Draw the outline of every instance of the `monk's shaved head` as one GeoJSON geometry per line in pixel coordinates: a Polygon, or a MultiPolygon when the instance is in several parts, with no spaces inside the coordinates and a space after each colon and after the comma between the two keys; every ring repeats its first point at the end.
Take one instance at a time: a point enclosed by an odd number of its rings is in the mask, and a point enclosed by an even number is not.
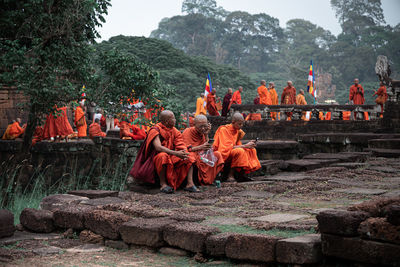
{"type": "Polygon", "coordinates": [[[205,122],[203,121],[207,122],[207,117],[204,115],[197,115],[194,119],[194,123],[205,122]]]}
{"type": "Polygon", "coordinates": [[[287,83],[290,87],[291,86],[293,85],[292,81],[288,80],[290,81],[287,81],[287,83]]]}
{"type": "Polygon", "coordinates": [[[266,85],[266,81],[265,80],[261,80],[260,84],[265,86],[266,85]]]}
{"type": "Polygon", "coordinates": [[[159,118],[161,123],[163,123],[163,124],[172,118],[174,118],[174,116],[173,112],[168,110],[165,110],[161,112],[159,118]]]}
{"type": "Polygon", "coordinates": [[[199,115],[194,118],[194,126],[196,130],[200,133],[204,135],[207,135],[211,129],[211,125],[209,124],[206,116],[202,115],[199,115]]]}
{"type": "Polygon", "coordinates": [[[244,118],[242,114],[237,112],[233,114],[232,118],[232,122],[243,121],[244,121],[244,118]]]}
{"type": "Polygon", "coordinates": [[[304,90],[302,89],[300,89],[300,94],[304,95],[304,90]]]}
{"type": "Polygon", "coordinates": [[[228,88],[228,93],[231,94],[232,94],[233,90],[232,88],[228,88]]]}
{"type": "Polygon", "coordinates": [[[21,123],[21,118],[16,118],[16,121],[19,123],[21,123]]]}

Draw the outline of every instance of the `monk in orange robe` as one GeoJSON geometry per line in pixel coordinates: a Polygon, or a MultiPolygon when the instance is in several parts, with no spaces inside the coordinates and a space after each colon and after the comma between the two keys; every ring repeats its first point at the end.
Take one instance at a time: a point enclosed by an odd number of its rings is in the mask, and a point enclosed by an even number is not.
{"type": "Polygon", "coordinates": [[[154,158],[155,169],[160,179],[161,192],[166,193],[173,193],[175,189],[178,189],[187,177],[187,182],[185,190],[191,192],[199,192],[199,191],[193,182],[193,168],[192,164],[196,161],[188,152],[181,133],[174,127],[176,122],[174,114],[170,110],[165,110],[160,113],[160,122],[150,129],[145,143],[146,147],[145,155],[148,155],[152,148],[157,152],[154,158]]]}
{"type": "Polygon", "coordinates": [[[270,94],[266,86],[266,81],[262,79],[261,84],[257,89],[258,94],[260,99],[260,104],[267,105],[272,105],[272,102],[270,94]]]}
{"type": "MultiPolygon", "coordinates": [[[[296,98],[296,101],[297,105],[307,105],[307,103],[305,99],[304,92],[304,90],[300,89],[300,91],[296,98]]],[[[306,120],[305,113],[306,115],[306,112],[302,112],[302,116],[301,118],[302,120],[306,120]]]]}
{"type": "Polygon", "coordinates": [[[15,122],[8,126],[2,138],[4,140],[13,140],[17,138],[22,136],[25,131],[26,125],[20,126],[21,122],[21,118],[17,118],[15,122]]]}
{"type": "Polygon", "coordinates": [[[325,118],[323,119],[327,120],[331,120],[331,112],[327,112],[325,115],[325,118]]]}
{"type": "Polygon", "coordinates": [[[102,137],[106,137],[106,133],[102,132],[100,124],[99,125],[100,121],[99,118],[96,118],[94,122],[89,126],[89,136],[92,140],[95,137],[99,136],[102,137]]]}
{"type": "MultiPolygon", "coordinates": [[[[276,93],[274,82],[270,82],[269,84],[268,91],[270,95],[271,101],[271,105],[279,105],[279,101],[277,91],[276,93]]],[[[280,118],[277,118],[277,112],[271,112],[271,116],[272,120],[276,120],[280,118]]]]}
{"type": "MultiPolygon", "coordinates": [[[[285,87],[281,96],[281,104],[285,104],[292,105],[297,104],[296,101],[296,90],[294,86],[293,88],[293,84],[292,81],[288,81],[287,83],[287,87],[285,87]]],[[[292,114],[292,112],[287,112],[288,121],[289,120],[291,120],[292,114]]]]}
{"type": "Polygon", "coordinates": [[[206,115],[206,111],[204,103],[205,101],[204,93],[201,93],[199,98],[197,99],[196,104],[196,109],[195,116],[200,115],[206,115]]]}
{"type": "Polygon", "coordinates": [[[343,120],[350,120],[351,115],[351,111],[343,111],[342,114],[343,120]]]}
{"type": "Polygon", "coordinates": [[[241,86],[239,86],[237,91],[234,92],[231,99],[231,104],[237,104],[241,105],[242,103],[241,94],[243,91],[243,87],[241,86]]]}
{"type": "MultiPolygon", "coordinates": [[[[363,105],[365,102],[364,94],[364,90],[362,86],[359,83],[359,79],[355,79],[354,82],[354,86],[353,84],[350,88],[349,99],[355,105],[363,105]]],[[[357,112],[354,112],[354,117],[356,120],[357,116],[357,112]]]]}
{"type": "Polygon", "coordinates": [[[2,140],[10,140],[9,131],[11,127],[15,122],[15,120],[12,120],[12,121],[7,127],[2,137],[2,140]]]}
{"type": "MultiPolygon", "coordinates": [[[[248,121],[261,121],[262,119],[261,114],[259,113],[250,113],[246,118],[245,120],[248,121]]],[[[256,105],[260,104],[260,98],[257,94],[257,96],[253,101],[254,104],[256,105]]]]}
{"type": "Polygon", "coordinates": [[[86,121],[85,116],[84,102],[82,100],[80,103],[79,101],[79,105],[75,110],[75,119],[74,121],[77,128],[78,134],[78,138],[85,137],[87,136],[87,125],[86,121]]]}
{"type": "Polygon", "coordinates": [[[382,83],[384,82],[380,82],[380,88],[378,89],[379,90],[374,92],[373,96],[378,96],[376,100],[375,101],[381,108],[381,112],[380,117],[383,117],[384,107],[385,102],[386,102],[388,97],[387,92],[386,86],[382,83]]]}
{"type": "Polygon", "coordinates": [[[36,143],[41,141],[43,137],[43,127],[39,126],[37,126],[33,135],[32,144],[30,145],[34,146],[36,143]]]}
{"type": "Polygon", "coordinates": [[[220,116],[220,115],[217,108],[216,103],[216,90],[214,89],[213,88],[212,92],[207,95],[207,105],[206,103],[207,110],[210,116],[220,116]]]}
{"type": "Polygon", "coordinates": [[[68,141],[68,136],[72,134],[73,134],[73,130],[68,120],[67,113],[67,108],[65,105],[64,107],[58,108],[57,107],[56,117],[54,123],[55,123],[55,127],[56,135],[60,137],[61,138],[66,138],[68,141]]]}
{"type": "Polygon", "coordinates": [[[241,129],[244,124],[244,117],[239,113],[235,113],[232,117],[232,123],[227,125],[220,126],[215,133],[213,146],[214,150],[220,152],[227,168],[229,168],[228,181],[234,181],[235,172],[239,173],[240,177],[245,179],[245,174],[253,172],[261,168],[260,162],[257,157],[256,146],[256,141],[254,140],[244,145],[240,142],[245,134],[241,129]]]}
{"type": "Polygon", "coordinates": [[[212,146],[209,142],[208,134],[211,130],[211,126],[208,122],[206,116],[202,115],[197,115],[194,120],[194,127],[187,128],[183,133],[183,139],[186,145],[191,156],[196,160],[194,164],[198,170],[198,179],[201,185],[209,185],[213,183],[218,173],[223,169],[224,163],[222,156],[218,151],[212,151],[217,159],[213,166],[208,165],[201,160],[199,152],[206,151],[212,148],[212,146]]]}
{"type": "Polygon", "coordinates": [[[141,129],[134,125],[132,125],[126,120],[128,119],[122,119],[120,123],[120,137],[121,139],[130,138],[134,140],[143,140],[146,138],[146,134],[144,130],[141,129]]]}

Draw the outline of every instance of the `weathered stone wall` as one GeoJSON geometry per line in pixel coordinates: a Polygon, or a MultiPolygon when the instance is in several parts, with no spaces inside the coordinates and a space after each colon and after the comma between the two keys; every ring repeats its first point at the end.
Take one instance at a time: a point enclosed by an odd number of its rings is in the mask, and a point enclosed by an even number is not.
{"type": "Polygon", "coordinates": [[[4,132],[7,126],[10,122],[20,116],[25,122],[27,119],[27,112],[22,110],[20,104],[21,104],[27,101],[27,98],[23,96],[23,94],[17,91],[16,87],[8,87],[2,86],[4,87],[0,87],[0,135],[4,132]]]}

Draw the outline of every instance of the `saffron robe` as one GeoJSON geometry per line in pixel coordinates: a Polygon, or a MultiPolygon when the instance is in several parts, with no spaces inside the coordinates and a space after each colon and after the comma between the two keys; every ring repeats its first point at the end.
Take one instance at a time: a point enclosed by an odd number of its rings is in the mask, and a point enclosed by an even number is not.
{"type": "Polygon", "coordinates": [[[296,91],[295,87],[291,86],[293,87],[285,87],[281,96],[281,104],[290,104],[288,105],[295,104],[296,104],[296,91]],[[288,100],[287,103],[285,103],[285,99],[287,95],[288,96],[288,100]]]}
{"type": "Polygon", "coordinates": [[[352,111],[343,111],[342,114],[343,120],[350,120],[351,112],[352,111]]]}
{"type": "Polygon", "coordinates": [[[15,121],[17,122],[12,123],[8,131],[8,139],[5,140],[13,140],[19,137],[25,132],[25,128],[22,128],[19,124],[19,122],[15,121]]]}
{"type": "Polygon", "coordinates": [[[75,119],[74,121],[77,128],[78,133],[78,137],[86,137],[87,135],[87,125],[84,111],[83,111],[82,107],[78,106],[75,110],[75,119]],[[76,123],[82,118],[83,118],[84,124],[81,126],[77,126],[76,123]]]}
{"type": "MultiPolygon", "coordinates": [[[[190,154],[188,159],[184,160],[180,158],[173,155],[170,155],[164,152],[158,152],[154,158],[154,162],[156,171],[159,176],[164,166],[166,168],[166,182],[172,187],[176,190],[180,186],[187,176],[189,170],[192,165],[196,160],[190,154]]],[[[148,136],[146,140],[146,149],[145,154],[148,155],[150,151],[150,149],[154,149],[154,147],[150,148],[153,144],[154,139],[158,136],[160,137],[161,145],[171,150],[179,151],[182,150],[186,150],[186,146],[183,140],[182,134],[175,127],[171,128],[168,128],[161,123],[159,123],[149,130],[148,136]]]]}
{"type": "MultiPolygon", "coordinates": [[[[269,92],[271,100],[271,104],[274,105],[279,105],[279,101],[277,92],[276,92],[275,88],[271,88],[270,90],[269,88],[269,92]]],[[[277,118],[277,112],[271,112],[271,116],[272,120],[276,120],[277,118]]]]}
{"type": "Polygon", "coordinates": [[[36,143],[41,141],[43,137],[43,128],[41,126],[37,126],[33,135],[32,144],[33,147],[36,143]]]}
{"type": "Polygon", "coordinates": [[[350,88],[349,100],[354,102],[353,103],[356,105],[361,105],[365,103],[364,92],[364,91],[363,87],[359,84],[356,86],[357,85],[352,85],[350,88]]]}
{"type": "Polygon", "coordinates": [[[11,127],[13,124],[14,123],[10,124],[9,124],[6,129],[2,137],[2,140],[11,140],[11,138],[9,134],[9,131],[11,127]]]}
{"type": "Polygon", "coordinates": [[[222,107],[222,116],[226,117],[229,111],[231,103],[232,95],[232,94],[227,93],[224,97],[222,107]]]}
{"type": "Polygon", "coordinates": [[[373,96],[377,95],[376,103],[380,105],[381,105],[382,110],[380,111],[383,112],[383,105],[387,100],[388,97],[387,92],[386,86],[381,86],[378,90],[378,91],[373,94],[373,96]]]}
{"type": "Polygon", "coordinates": [[[238,90],[234,92],[232,97],[231,102],[233,104],[240,104],[238,105],[242,104],[241,94],[239,90],[238,90]]]}
{"type": "Polygon", "coordinates": [[[209,114],[209,115],[214,116],[218,116],[220,115],[217,109],[216,102],[216,96],[210,93],[210,94],[207,95],[207,105],[206,103],[207,110],[209,114]]]}
{"type": "Polygon", "coordinates": [[[57,108],[57,115],[54,121],[55,127],[55,131],[57,136],[67,136],[73,133],[73,130],[68,120],[67,113],[67,107],[60,107],[62,108],[57,108]]]}
{"type": "Polygon", "coordinates": [[[200,115],[206,115],[206,110],[204,106],[204,103],[205,99],[201,97],[200,96],[197,100],[196,105],[196,111],[195,116],[200,115]]]}
{"type": "Polygon", "coordinates": [[[120,124],[120,137],[121,139],[125,137],[131,138],[135,140],[141,140],[145,139],[146,135],[145,131],[139,128],[134,125],[129,125],[131,124],[125,121],[121,121],[120,124]]]}
{"type": "Polygon", "coordinates": [[[95,137],[99,136],[102,137],[106,137],[106,133],[102,132],[101,128],[99,124],[100,123],[93,122],[89,127],[89,136],[92,140],[95,137]]]}
{"type": "Polygon", "coordinates": [[[325,120],[331,120],[331,112],[327,112],[325,115],[325,120]]]}
{"type": "MultiPolygon", "coordinates": [[[[305,99],[304,95],[300,94],[298,94],[296,98],[296,101],[297,105],[307,105],[307,103],[305,99]]],[[[302,111],[302,115],[301,119],[304,120],[306,120],[305,114],[307,113],[303,112],[302,111]]]]}
{"type": "MultiPolygon", "coordinates": [[[[190,152],[190,154],[195,160],[195,164],[198,169],[198,177],[200,184],[205,185],[209,185],[213,183],[218,173],[223,169],[224,163],[222,156],[218,151],[214,151],[214,155],[217,157],[217,161],[213,167],[208,165],[201,160],[199,153],[202,151],[196,151],[194,152],[190,152]]],[[[203,144],[207,141],[205,136],[197,131],[194,126],[186,129],[183,133],[183,139],[186,146],[190,146],[194,147],[199,146],[203,144]]]]}
{"type": "Polygon", "coordinates": [[[245,134],[242,130],[238,130],[234,128],[232,124],[228,124],[219,127],[216,132],[214,138],[214,146],[213,144],[214,151],[220,152],[225,163],[230,163],[231,168],[235,168],[239,172],[243,170],[246,174],[247,173],[253,172],[261,168],[260,162],[257,157],[257,153],[255,148],[248,149],[246,148],[234,148],[234,146],[242,145],[241,140],[245,134]]]}
{"type": "Polygon", "coordinates": [[[263,85],[262,85],[258,87],[257,91],[260,98],[260,104],[268,105],[272,105],[272,102],[270,94],[267,88],[263,85]]]}
{"type": "MultiPolygon", "coordinates": [[[[246,118],[245,120],[248,121],[261,121],[262,119],[261,114],[259,113],[250,113],[246,118]]],[[[256,105],[260,104],[260,98],[258,97],[256,97],[253,101],[254,104],[256,105]]]]}

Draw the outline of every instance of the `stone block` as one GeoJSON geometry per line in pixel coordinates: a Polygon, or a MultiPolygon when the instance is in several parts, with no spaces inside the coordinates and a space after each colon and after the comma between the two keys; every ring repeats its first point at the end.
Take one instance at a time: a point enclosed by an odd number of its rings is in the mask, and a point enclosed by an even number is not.
{"type": "Polygon", "coordinates": [[[127,201],[117,197],[106,197],[102,198],[88,199],[80,202],[81,205],[97,206],[98,207],[109,205],[120,204],[127,201]]]}
{"type": "Polygon", "coordinates": [[[84,221],[84,217],[85,213],[86,213],[94,209],[94,208],[90,206],[74,205],[69,207],[68,207],[54,211],[53,215],[54,221],[55,226],[66,229],[71,228],[77,230],[83,230],[85,227],[84,221]]]}
{"type": "Polygon", "coordinates": [[[365,220],[368,216],[368,214],[364,212],[355,211],[335,210],[324,211],[319,213],[316,217],[318,221],[318,226],[321,233],[327,233],[346,236],[354,236],[358,235],[357,230],[361,222],[365,220]]]}
{"type": "Polygon", "coordinates": [[[1,211],[0,209],[0,238],[7,237],[9,237],[13,235],[15,230],[14,223],[14,216],[10,211],[2,209],[1,211]]]}
{"type": "Polygon", "coordinates": [[[361,223],[358,229],[359,234],[364,238],[367,239],[377,240],[387,242],[395,243],[400,244],[400,226],[397,226],[390,223],[384,218],[369,218],[361,223]]]}
{"type": "Polygon", "coordinates": [[[395,225],[400,225],[400,205],[391,205],[387,207],[386,210],[387,221],[392,224],[395,225]]]}
{"type": "Polygon", "coordinates": [[[165,218],[151,219],[135,218],[121,225],[119,229],[122,238],[125,243],[139,245],[143,245],[151,247],[162,247],[165,243],[163,237],[163,232],[165,227],[172,224],[176,223],[176,221],[169,219],[165,218]]]}
{"type": "Polygon", "coordinates": [[[55,228],[53,218],[53,212],[46,210],[38,210],[30,208],[25,208],[21,213],[20,218],[20,222],[23,226],[25,228],[34,232],[44,233],[48,233],[52,232],[55,228]]]}
{"type": "Polygon", "coordinates": [[[104,237],[89,230],[82,230],[79,236],[80,241],[84,243],[99,244],[104,244],[104,237]]]}
{"type": "Polygon", "coordinates": [[[129,245],[128,245],[122,241],[110,240],[106,240],[105,242],[105,246],[110,247],[116,249],[122,250],[126,250],[129,249],[129,245]]]}
{"type": "Polygon", "coordinates": [[[40,204],[40,209],[54,211],[54,210],[63,208],[78,204],[82,201],[85,200],[89,200],[88,198],[84,197],[66,194],[59,194],[55,195],[51,195],[44,198],[42,200],[40,204]]]}
{"type": "Polygon", "coordinates": [[[163,234],[163,238],[169,245],[178,247],[189,251],[196,252],[201,252],[205,251],[205,242],[208,236],[219,232],[218,228],[197,224],[199,223],[183,222],[172,224],[165,227],[163,234]]]}
{"type": "Polygon", "coordinates": [[[218,234],[209,236],[206,240],[206,253],[212,256],[225,256],[225,251],[226,245],[230,236],[234,234],[232,233],[222,233],[218,234]]]}
{"type": "Polygon", "coordinates": [[[400,246],[388,243],[366,240],[356,237],[344,237],[327,234],[322,234],[321,237],[323,255],[343,259],[365,263],[376,266],[381,266],[385,265],[394,266],[398,266],[400,259],[400,246]]]}
{"type": "Polygon", "coordinates": [[[247,260],[257,261],[264,262],[275,262],[275,249],[278,238],[272,236],[257,234],[237,234],[229,237],[226,245],[225,252],[227,257],[232,259],[247,260]]]}
{"type": "Polygon", "coordinates": [[[281,263],[296,264],[312,264],[320,262],[322,258],[321,236],[318,234],[310,234],[308,235],[300,236],[286,239],[282,239],[277,242],[276,249],[276,255],[277,261],[281,263]]]}
{"type": "Polygon", "coordinates": [[[174,256],[183,256],[183,257],[188,255],[188,252],[184,250],[179,249],[170,247],[163,247],[159,249],[159,252],[162,254],[174,256]]]}
{"type": "Polygon", "coordinates": [[[120,237],[119,230],[118,232],[120,226],[132,218],[121,213],[117,212],[102,210],[93,210],[85,214],[84,219],[86,228],[109,239],[116,240],[120,237]]]}
{"type": "Polygon", "coordinates": [[[79,196],[86,197],[90,199],[104,198],[107,197],[118,197],[118,191],[100,190],[75,190],[73,191],[69,191],[68,194],[79,196]]]}
{"type": "Polygon", "coordinates": [[[382,197],[368,201],[363,202],[359,204],[354,205],[348,208],[349,211],[361,211],[369,213],[371,217],[384,217],[385,215],[385,209],[390,205],[394,204],[399,205],[400,203],[400,196],[396,196],[394,197],[382,197]]]}

